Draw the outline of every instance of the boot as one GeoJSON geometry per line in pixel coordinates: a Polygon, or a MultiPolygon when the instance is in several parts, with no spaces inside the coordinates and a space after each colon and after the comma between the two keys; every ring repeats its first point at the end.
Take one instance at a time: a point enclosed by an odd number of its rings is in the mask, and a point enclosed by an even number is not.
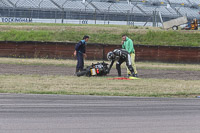
{"type": "Polygon", "coordinates": [[[138,75],[136,74],[134,74],[134,77],[138,77],[138,75]]]}
{"type": "Polygon", "coordinates": [[[131,76],[134,77],[138,77],[138,75],[134,73],[132,73],[131,76]]]}
{"type": "Polygon", "coordinates": [[[77,73],[81,71],[80,70],[76,68],[76,70],[74,74],[74,76],[77,76],[77,73]]]}
{"type": "Polygon", "coordinates": [[[133,71],[129,77],[135,77],[136,75],[133,71]]]}

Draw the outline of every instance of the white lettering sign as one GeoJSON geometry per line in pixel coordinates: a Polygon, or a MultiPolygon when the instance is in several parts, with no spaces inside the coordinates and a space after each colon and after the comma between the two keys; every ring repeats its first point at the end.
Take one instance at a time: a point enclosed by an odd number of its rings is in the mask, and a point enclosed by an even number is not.
{"type": "Polygon", "coordinates": [[[32,18],[13,18],[7,17],[9,18],[6,17],[4,18],[2,18],[2,22],[3,22],[7,23],[5,22],[13,23],[11,22],[20,23],[27,23],[32,22],[32,18]]]}

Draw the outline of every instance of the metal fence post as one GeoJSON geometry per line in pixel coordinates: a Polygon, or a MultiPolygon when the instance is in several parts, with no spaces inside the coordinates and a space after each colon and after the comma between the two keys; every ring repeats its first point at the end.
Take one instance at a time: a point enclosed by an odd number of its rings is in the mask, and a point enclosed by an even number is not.
{"type": "Polygon", "coordinates": [[[104,14],[104,26],[105,24],[105,12],[104,14]]]}
{"type": "Polygon", "coordinates": [[[110,17],[109,19],[110,16],[109,14],[110,10],[110,7],[108,7],[108,24],[109,24],[110,17]]]}
{"type": "Polygon", "coordinates": [[[94,17],[95,23],[96,25],[96,14],[97,16],[96,12],[96,8],[95,10],[95,15],[94,13],[95,19],[94,17]]]}
{"type": "Polygon", "coordinates": [[[153,27],[156,27],[156,13],[155,12],[157,11],[153,11],[153,16],[152,17],[153,21],[152,19],[153,25],[153,27]]]}
{"type": "Polygon", "coordinates": [[[62,25],[64,21],[64,8],[62,8],[62,25]]]}
{"type": "Polygon", "coordinates": [[[127,10],[127,25],[131,24],[129,22],[129,10],[127,10]]]}

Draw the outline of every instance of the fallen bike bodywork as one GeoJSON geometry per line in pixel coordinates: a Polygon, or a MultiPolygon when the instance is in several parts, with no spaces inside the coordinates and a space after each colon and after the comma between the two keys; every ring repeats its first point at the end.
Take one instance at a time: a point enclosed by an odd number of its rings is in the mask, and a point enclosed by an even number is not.
{"type": "Polygon", "coordinates": [[[87,77],[94,76],[104,76],[108,74],[109,72],[109,68],[107,63],[103,62],[99,63],[99,62],[95,64],[90,65],[92,66],[87,66],[86,69],[82,70],[84,71],[78,72],[76,73],[78,77],[81,76],[89,76],[87,77]]]}

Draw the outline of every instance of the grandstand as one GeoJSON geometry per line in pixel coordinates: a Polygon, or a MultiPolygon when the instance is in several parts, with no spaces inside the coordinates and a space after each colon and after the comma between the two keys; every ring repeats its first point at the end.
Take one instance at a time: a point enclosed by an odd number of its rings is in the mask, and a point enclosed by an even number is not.
{"type": "Polygon", "coordinates": [[[33,18],[42,19],[68,19],[89,20],[116,21],[139,22],[154,22],[155,20],[160,23],[161,18],[165,21],[179,17],[183,16],[187,16],[189,20],[196,18],[200,19],[200,0],[0,0],[0,17],[15,17],[28,18],[35,19],[33,18]]]}

